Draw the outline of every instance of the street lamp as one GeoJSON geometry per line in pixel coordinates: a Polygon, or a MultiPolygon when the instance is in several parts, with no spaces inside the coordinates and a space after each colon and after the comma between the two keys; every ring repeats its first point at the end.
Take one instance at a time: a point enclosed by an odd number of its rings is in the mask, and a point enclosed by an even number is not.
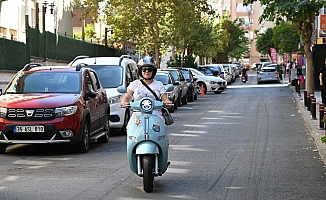
{"type": "Polygon", "coordinates": [[[112,25],[108,28],[105,28],[105,38],[104,36],[105,41],[106,42],[104,42],[107,47],[107,33],[110,32],[110,38],[111,40],[111,35],[112,37],[114,27],[112,25]]]}
{"type": "Polygon", "coordinates": [[[36,13],[37,11],[36,16],[36,28],[39,29],[39,20],[38,13],[41,12],[42,12],[42,30],[44,33],[45,29],[45,16],[48,5],[50,8],[50,14],[54,14],[54,8],[55,4],[53,2],[51,3],[46,2],[48,1],[44,1],[42,4],[42,10],[39,9],[39,3],[36,3],[36,13]]]}

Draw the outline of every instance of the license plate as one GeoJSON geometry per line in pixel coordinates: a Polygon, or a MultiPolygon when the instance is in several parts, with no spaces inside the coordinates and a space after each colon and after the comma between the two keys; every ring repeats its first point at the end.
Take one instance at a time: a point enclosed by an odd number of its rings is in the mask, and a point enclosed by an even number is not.
{"type": "Polygon", "coordinates": [[[14,133],[27,132],[44,132],[44,126],[14,126],[14,133]]]}

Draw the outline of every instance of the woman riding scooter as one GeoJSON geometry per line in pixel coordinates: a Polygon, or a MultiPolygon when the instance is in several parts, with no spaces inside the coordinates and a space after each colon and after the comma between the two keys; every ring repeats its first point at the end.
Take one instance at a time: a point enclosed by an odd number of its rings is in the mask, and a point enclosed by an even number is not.
{"type": "MultiPolygon", "coordinates": [[[[139,68],[138,72],[143,81],[155,92],[158,97],[161,97],[161,99],[164,103],[165,104],[172,104],[173,102],[169,100],[166,94],[165,95],[165,90],[164,86],[161,81],[156,81],[154,78],[155,74],[156,76],[157,68],[155,64],[154,66],[153,58],[149,56],[147,56],[143,59],[143,63],[139,68]]],[[[128,106],[130,101],[133,99],[134,100],[139,100],[144,97],[149,97],[155,99],[156,99],[154,95],[147,89],[141,81],[142,80],[136,80],[132,82],[131,82],[127,89],[127,93],[124,96],[121,102],[121,106],[124,107],[128,106]]],[[[152,113],[158,115],[162,115],[161,110],[156,110],[152,113]]],[[[133,115],[139,113],[135,112],[134,111],[133,115]]]]}
{"type": "Polygon", "coordinates": [[[133,114],[130,119],[127,128],[127,155],[128,161],[131,171],[143,178],[143,184],[145,192],[152,192],[153,188],[153,183],[154,177],[161,176],[164,174],[169,164],[168,159],[168,155],[169,141],[164,118],[163,118],[161,109],[164,107],[174,106],[165,93],[173,90],[173,85],[169,84],[165,87],[161,82],[154,79],[157,70],[150,57],[146,57],[143,59],[143,63],[139,68],[139,74],[143,79],[131,82],[127,89],[123,86],[117,90],[121,93],[127,92],[124,96],[121,102],[121,106],[128,107],[133,110],[133,114]],[[133,99],[133,102],[129,102],[133,99]]]}

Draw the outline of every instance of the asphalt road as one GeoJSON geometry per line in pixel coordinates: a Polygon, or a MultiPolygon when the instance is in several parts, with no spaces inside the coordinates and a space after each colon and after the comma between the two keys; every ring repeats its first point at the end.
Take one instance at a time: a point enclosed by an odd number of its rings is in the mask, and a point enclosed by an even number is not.
{"type": "Polygon", "coordinates": [[[142,188],[142,179],[129,170],[126,154],[126,136],[120,135],[111,136],[109,144],[93,144],[88,154],[74,154],[68,145],[16,145],[8,148],[6,154],[0,155],[0,199],[17,200],[59,199],[72,200],[90,199],[95,200],[102,199],[106,200],[169,199],[256,200],[305,199],[326,199],[325,188],[326,183],[324,163],[321,159],[293,100],[293,90],[281,84],[263,84],[256,87],[255,73],[251,73],[249,80],[246,84],[240,83],[239,78],[222,94],[207,93],[207,95],[199,96],[198,100],[180,108],[174,113],[175,123],[168,127],[170,142],[170,152],[169,159],[171,164],[166,173],[161,177],[155,178],[153,193],[145,193],[142,188]]]}

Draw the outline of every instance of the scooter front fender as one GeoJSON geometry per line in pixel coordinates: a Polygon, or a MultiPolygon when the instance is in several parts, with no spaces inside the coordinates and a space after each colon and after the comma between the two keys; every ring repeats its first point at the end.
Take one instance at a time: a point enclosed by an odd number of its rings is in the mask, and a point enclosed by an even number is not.
{"type": "Polygon", "coordinates": [[[157,144],[154,143],[150,141],[143,141],[145,142],[141,142],[136,148],[136,153],[137,155],[142,154],[159,154],[159,149],[157,145],[157,144]]]}

